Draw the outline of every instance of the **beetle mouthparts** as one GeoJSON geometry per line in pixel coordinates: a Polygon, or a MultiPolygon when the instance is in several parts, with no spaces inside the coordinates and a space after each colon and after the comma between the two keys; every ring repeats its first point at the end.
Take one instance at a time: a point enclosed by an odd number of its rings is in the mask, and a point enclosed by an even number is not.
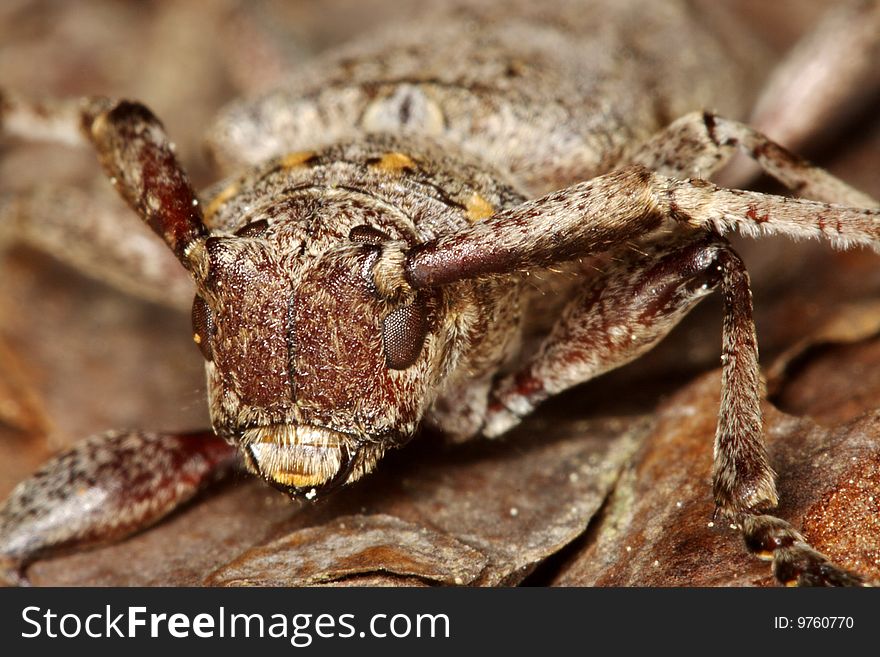
{"type": "Polygon", "coordinates": [[[274,425],[245,430],[242,435],[241,447],[249,467],[270,484],[293,497],[312,499],[319,493],[327,492],[340,486],[348,481],[358,449],[355,439],[350,435],[322,427],[289,425],[274,425]]]}

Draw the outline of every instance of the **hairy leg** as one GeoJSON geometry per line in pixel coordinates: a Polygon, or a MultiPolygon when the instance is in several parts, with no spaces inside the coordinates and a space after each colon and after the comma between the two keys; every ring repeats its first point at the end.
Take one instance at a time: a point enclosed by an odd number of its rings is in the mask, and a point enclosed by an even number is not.
{"type": "Polygon", "coordinates": [[[741,514],[737,523],[742,533],[747,549],[760,558],[772,562],[772,570],[776,579],[787,586],[861,586],[870,585],[861,576],[833,565],[824,555],[812,548],[803,536],[786,521],[772,515],[760,514],[741,514]]]}
{"type": "Polygon", "coordinates": [[[762,437],[762,390],[748,276],[741,260],[724,239],[708,235],[689,239],[667,238],[637,251],[627,249],[570,305],[540,350],[521,370],[498,381],[492,392],[484,433],[493,437],[509,429],[547,397],[630,361],[654,346],[703,296],[720,286],[724,301],[722,348],[722,397],[714,447],[713,490],[718,512],[741,529],[747,549],[763,559],[771,560],[774,576],[785,585],[833,586],[865,584],[860,576],[835,566],[807,543],[806,539],[785,520],[763,513],[776,505],[775,473],[771,469],[762,437]]]}
{"type": "Polygon", "coordinates": [[[632,163],[643,165],[662,175],[678,178],[708,178],[726,165],[738,150],[748,156],[765,172],[799,195],[813,200],[861,208],[877,207],[877,201],[853,188],[825,171],[796,156],[748,125],[709,112],[688,114],[677,120],[642,144],[630,159],[632,163]]]}
{"type": "Polygon", "coordinates": [[[715,443],[714,495],[719,510],[730,518],[774,507],[777,503],[775,484],[762,439],[761,386],[748,276],[742,261],[725,240],[709,234],[687,235],[676,234],[638,247],[624,247],[612,254],[612,263],[569,306],[537,353],[522,369],[500,380],[493,389],[483,433],[489,436],[501,435],[548,397],[635,359],[660,341],[700,299],[719,286],[724,299],[724,317],[722,341],[722,401],[715,443]]]}
{"type": "Polygon", "coordinates": [[[130,432],[112,432],[91,437],[49,460],[38,471],[18,485],[0,508],[0,583],[27,584],[23,571],[33,560],[71,549],[118,540],[153,524],[190,499],[205,487],[231,471],[238,462],[237,451],[210,431],[185,434],[130,432]]]}
{"type": "Polygon", "coordinates": [[[483,435],[495,437],[508,430],[545,400],[565,390],[632,361],[651,349],[705,296],[715,289],[721,278],[718,262],[719,251],[730,248],[726,241],[711,235],[675,232],[666,236],[625,245],[613,251],[591,272],[585,274],[583,290],[568,303],[552,330],[536,352],[522,368],[496,381],[490,392],[491,401],[483,426],[483,435]]]}

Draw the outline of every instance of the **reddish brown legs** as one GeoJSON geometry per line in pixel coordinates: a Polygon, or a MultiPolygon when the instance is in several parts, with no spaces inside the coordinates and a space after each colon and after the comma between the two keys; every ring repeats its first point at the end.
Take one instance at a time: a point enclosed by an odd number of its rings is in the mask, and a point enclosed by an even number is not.
{"type": "Polygon", "coordinates": [[[491,437],[498,436],[516,424],[544,400],[569,388],[632,361],[655,346],[697,302],[715,289],[721,279],[719,255],[730,248],[725,240],[709,235],[693,235],[674,233],[656,240],[624,246],[612,252],[607,260],[588,273],[585,288],[565,309],[560,319],[537,352],[522,369],[497,381],[493,388],[483,433],[491,437]]]}
{"type": "Polygon", "coordinates": [[[0,509],[0,580],[12,584],[27,584],[23,571],[33,560],[70,549],[117,540],[151,525],[190,499],[203,488],[232,470],[237,461],[237,450],[209,432],[182,434],[131,432],[112,432],[91,437],[51,459],[34,474],[16,487],[0,509]]]}

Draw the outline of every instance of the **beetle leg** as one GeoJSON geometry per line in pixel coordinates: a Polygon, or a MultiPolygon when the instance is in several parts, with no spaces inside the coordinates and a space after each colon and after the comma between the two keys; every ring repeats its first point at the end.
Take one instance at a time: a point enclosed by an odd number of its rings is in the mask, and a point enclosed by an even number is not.
{"type": "Polygon", "coordinates": [[[641,252],[625,253],[570,304],[540,349],[524,368],[500,380],[494,389],[483,433],[493,437],[505,432],[544,399],[626,363],[645,353],[667,334],[694,305],[716,287],[721,287],[725,307],[722,340],[722,398],[715,444],[713,483],[715,501],[720,511],[729,516],[766,510],[777,505],[775,482],[762,439],[761,386],[748,275],[740,258],[725,240],[708,234],[700,237],[664,239],[649,245],[641,252]]]}
{"type": "Polygon", "coordinates": [[[203,488],[231,471],[238,462],[237,450],[208,431],[185,434],[130,432],[112,432],[91,437],[53,458],[15,488],[0,509],[0,583],[28,584],[23,570],[34,560],[71,549],[118,540],[151,525],[190,499],[203,488]]]}
{"type": "Polygon", "coordinates": [[[810,546],[804,537],[787,522],[774,516],[762,514],[742,514],[737,522],[743,534],[747,549],[760,558],[772,561],[773,573],[777,580],[787,586],[864,586],[869,585],[862,576],[835,566],[823,555],[810,546]]]}
{"type": "Polygon", "coordinates": [[[441,431],[444,437],[452,442],[464,442],[479,435],[487,416],[487,400],[493,384],[491,375],[475,380],[471,379],[455,380],[435,401],[423,420],[426,426],[433,427],[441,431]]]}
{"type": "Polygon", "coordinates": [[[652,348],[705,296],[715,288],[721,279],[718,268],[719,252],[729,248],[726,240],[707,234],[692,235],[678,232],[656,239],[628,244],[613,251],[589,276],[583,289],[566,307],[550,333],[530,360],[520,369],[495,382],[490,394],[491,400],[483,427],[483,434],[490,437],[502,435],[547,398],[634,360],[652,348]]]}
{"type": "Polygon", "coordinates": [[[630,159],[632,163],[643,165],[663,175],[679,178],[708,178],[727,164],[738,149],[757,163],[763,170],[800,196],[814,200],[862,208],[877,207],[877,201],[853,188],[824,170],[811,164],[782,147],[748,125],[708,112],[684,115],[642,144],[630,159]]]}

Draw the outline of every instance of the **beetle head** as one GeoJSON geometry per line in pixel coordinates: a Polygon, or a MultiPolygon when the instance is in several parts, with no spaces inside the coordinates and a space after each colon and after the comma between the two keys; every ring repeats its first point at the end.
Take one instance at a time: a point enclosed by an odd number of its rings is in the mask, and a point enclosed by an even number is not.
{"type": "Polygon", "coordinates": [[[355,480],[370,471],[388,448],[402,444],[411,437],[447,369],[451,346],[441,321],[443,292],[427,289],[393,300],[383,297],[374,286],[372,270],[384,242],[414,239],[403,229],[390,225],[375,226],[377,215],[347,203],[339,207],[323,199],[319,206],[287,198],[232,235],[212,236],[193,245],[188,255],[199,290],[193,305],[194,338],[206,359],[211,417],[216,432],[239,446],[249,467],[271,484],[293,495],[309,496],[355,480]]]}

